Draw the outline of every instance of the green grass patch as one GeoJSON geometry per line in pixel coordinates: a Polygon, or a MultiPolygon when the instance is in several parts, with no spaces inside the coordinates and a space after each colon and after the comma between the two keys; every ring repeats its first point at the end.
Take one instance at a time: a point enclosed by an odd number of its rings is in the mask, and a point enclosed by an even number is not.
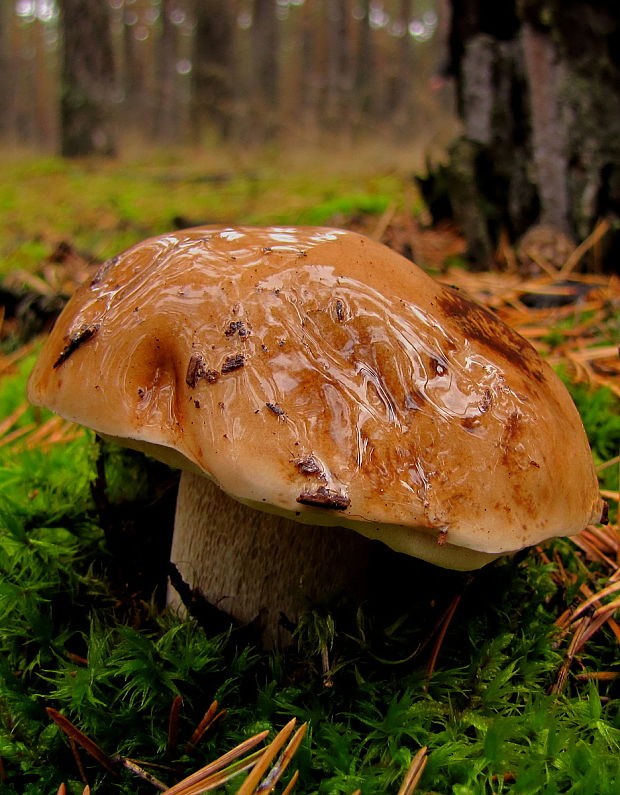
{"type": "Polygon", "coordinates": [[[363,158],[348,168],[331,168],[324,158],[311,168],[305,160],[283,162],[281,158],[255,153],[240,162],[238,154],[214,156],[181,153],[174,159],[155,161],[68,162],[60,159],[25,159],[4,161],[0,198],[0,276],[16,269],[35,270],[62,240],[73,244],[79,251],[102,261],[150,235],[165,233],[179,223],[184,225],[241,223],[260,224],[337,224],[358,213],[382,213],[391,202],[411,203],[412,183],[408,175],[387,167],[377,172],[374,159],[365,166],[363,158]]]}

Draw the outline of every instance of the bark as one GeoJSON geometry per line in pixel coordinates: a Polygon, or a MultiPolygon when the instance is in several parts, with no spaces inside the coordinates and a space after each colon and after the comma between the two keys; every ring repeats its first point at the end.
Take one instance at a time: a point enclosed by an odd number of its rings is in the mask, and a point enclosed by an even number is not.
{"type": "Polygon", "coordinates": [[[122,82],[124,94],[124,106],[123,113],[125,121],[132,127],[143,130],[146,111],[146,107],[144,99],[145,89],[145,66],[138,49],[137,42],[134,32],[136,26],[137,14],[130,6],[124,8],[122,34],[122,82]]]}
{"type": "Polygon", "coordinates": [[[198,142],[207,126],[213,127],[221,138],[226,138],[230,135],[233,119],[234,81],[234,62],[233,58],[234,24],[230,0],[195,0],[196,29],[194,34],[191,85],[191,123],[193,139],[198,142]]]}
{"type": "Polygon", "coordinates": [[[395,60],[397,67],[396,73],[393,77],[392,102],[391,112],[396,131],[400,134],[408,133],[412,117],[414,69],[413,58],[413,43],[408,31],[408,27],[412,16],[412,0],[399,0],[397,21],[399,29],[399,35],[395,60]]]}
{"type": "Polygon", "coordinates": [[[8,3],[0,3],[0,139],[5,140],[13,131],[13,98],[11,88],[11,82],[9,78],[11,57],[10,52],[10,45],[9,28],[11,20],[10,12],[12,9],[8,3]]]}
{"type": "MultiPolygon", "coordinates": [[[[616,223],[620,217],[620,24],[614,0],[514,0],[500,4],[487,0],[452,0],[450,47],[452,72],[456,78],[458,109],[464,125],[464,135],[451,149],[449,186],[456,216],[468,239],[471,257],[480,264],[490,261],[502,228],[514,241],[536,223],[581,240],[586,237],[600,218],[609,217],[616,223]]],[[[608,236],[609,254],[615,256],[620,245],[617,234],[608,236]]]]}
{"type": "Polygon", "coordinates": [[[108,5],[98,0],[60,0],[61,27],[63,40],[60,113],[61,123],[61,154],[68,157],[87,155],[111,155],[116,150],[112,124],[112,100],[114,88],[114,66],[108,5]]]}
{"type": "Polygon", "coordinates": [[[181,132],[181,114],[179,97],[178,74],[176,70],[178,55],[177,28],[171,20],[175,5],[174,0],[163,0],[161,7],[161,24],[156,49],[156,73],[155,112],[153,128],[155,139],[164,144],[172,144],[178,142],[181,132]]]}
{"type": "Polygon", "coordinates": [[[299,74],[298,109],[306,131],[316,132],[318,120],[318,114],[321,83],[321,76],[317,65],[318,55],[318,47],[315,14],[317,9],[310,4],[305,3],[300,12],[299,47],[299,74]]]}
{"type": "Polygon", "coordinates": [[[350,24],[351,13],[348,0],[328,0],[326,8],[327,24],[327,62],[326,89],[324,121],[328,129],[346,129],[350,123],[350,99],[352,91],[352,61],[351,57],[350,24]]]}
{"type": "Polygon", "coordinates": [[[279,50],[280,40],[275,0],[254,0],[254,10],[252,32],[252,66],[254,78],[254,116],[256,133],[268,137],[276,131],[278,118],[280,78],[279,63],[279,50]]]}
{"type": "Polygon", "coordinates": [[[377,97],[375,80],[376,68],[376,56],[370,22],[370,12],[371,4],[370,0],[363,0],[360,4],[360,14],[361,18],[359,24],[358,42],[356,52],[355,77],[354,83],[355,87],[356,107],[360,120],[372,119],[376,113],[377,97]]]}

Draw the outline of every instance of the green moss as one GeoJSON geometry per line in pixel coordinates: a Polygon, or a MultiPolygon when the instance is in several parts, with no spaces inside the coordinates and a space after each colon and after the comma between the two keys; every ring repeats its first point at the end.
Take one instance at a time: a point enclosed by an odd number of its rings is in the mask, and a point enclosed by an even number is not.
{"type": "Polygon", "coordinates": [[[100,261],[147,237],[169,231],[177,224],[190,225],[212,223],[300,224],[342,223],[343,216],[362,212],[381,213],[393,199],[411,191],[408,174],[399,175],[391,169],[378,176],[374,158],[366,165],[362,157],[353,166],[332,168],[327,157],[310,169],[305,161],[291,162],[257,153],[253,160],[240,168],[237,154],[214,156],[178,153],[177,158],[145,163],[138,160],[95,163],[49,159],[33,159],[3,162],[3,179],[0,188],[0,275],[18,269],[35,270],[60,241],[69,241],[79,250],[100,261]]]}
{"type": "MultiPolygon", "coordinates": [[[[359,611],[345,604],[318,605],[299,629],[296,646],[285,654],[265,654],[252,645],[242,630],[223,634],[162,611],[166,555],[175,479],[170,471],[133,453],[98,443],[90,432],[67,443],[32,448],[0,444],[0,751],[6,776],[0,788],[9,795],[53,793],[64,780],[73,794],[84,788],[65,737],[44,709],[56,708],[111,755],[117,753],[166,766],[155,773],[170,784],[262,729],[276,730],[292,716],[309,723],[309,733],[295,761],[302,774],[295,792],[348,795],[358,787],[366,795],[395,793],[414,754],[425,744],[430,752],[419,792],[459,795],[559,793],[613,795],[620,790],[620,680],[582,681],[575,672],[619,672],[617,640],[605,626],[581,650],[561,695],[549,694],[565,658],[568,639],[556,630],[555,619],[581,597],[580,584],[599,588],[607,579],[592,563],[587,568],[570,540],[560,539],[547,548],[549,564],[534,552],[494,564],[469,577],[386,554],[383,574],[359,611]],[[214,698],[228,711],[194,751],[186,749],[187,740],[214,698]],[[426,669],[443,614],[458,596],[459,602],[430,679],[426,669]],[[174,697],[182,696],[178,743],[170,749],[167,724],[174,697]]],[[[298,170],[274,177],[268,162],[259,173],[227,178],[216,186],[201,177],[199,168],[163,162],[155,167],[139,163],[124,177],[115,170],[49,160],[10,165],[22,189],[0,186],[0,203],[9,213],[0,222],[0,249],[17,251],[16,238],[31,239],[33,224],[45,244],[65,235],[102,258],[150,232],[165,231],[174,215],[187,215],[191,220],[325,223],[357,211],[382,213],[403,185],[392,175],[339,182],[324,173],[312,181],[298,170]],[[53,193],[58,201],[41,206],[40,195],[53,193]]],[[[620,411],[611,391],[568,385],[582,415],[597,463],[613,458],[620,445],[620,411]]],[[[125,770],[116,779],[85,753],[81,754],[93,792],[152,793],[152,787],[125,770]]],[[[22,405],[32,356],[0,381],[0,416],[7,417],[22,405]]],[[[49,415],[29,406],[14,424],[17,429],[45,420],[49,415]]],[[[605,488],[617,488],[611,467],[600,472],[605,488]]]]}

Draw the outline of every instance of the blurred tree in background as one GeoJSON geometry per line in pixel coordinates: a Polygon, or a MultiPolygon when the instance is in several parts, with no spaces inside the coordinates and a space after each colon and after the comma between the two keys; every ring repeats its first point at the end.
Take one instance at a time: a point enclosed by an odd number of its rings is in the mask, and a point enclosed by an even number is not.
{"type": "Polygon", "coordinates": [[[347,0],[1,0],[0,5],[0,138],[3,143],[66,155],[107,154],[151,144],[159,146],[210,145],[222,141],[243,147],[268,143],[292,149],[306,144],[349,147],[360,141],[375,141],[386,151],[399,146],[430,148],[456,134],[455,114],[460,117],[463,132],[451,147],[449,168],[440,169],[441,180],[475,262],[486,265],[502,237],[514,243],[533,225],[544,225],[577,242],[584,239],[601,219],[608,219],[613,231],[605,237],[608,258],[617,256],[620,209],[620,18],[616,0],[347,0]]]}
{"type": "Polygon", "coordinates": [[[439,65],[443,45],[438,35],[441,0],[2,0],[0,7],[0,130],[3,142],[71,155],[112,153],[128,141],[172,145],[224,139],[231,142],[263,143],[267,140],[314,140],[323,133],[349,135],[399,135],[410,138],[412,128],[430,127],[450,108],[449,91],[429,90],[439,65]]]}
{"type": "Polygon", "coordinates": [[[193,4],[195,27],[192,44],[190,96],[191,124],[192,139],[196,143],[200,142],[204,130],[210,126],[223,140],[229,136],[232,129],[235,88],[238,81],[237,66],[234,55],[234,43],[235,22],[233,16],[233,5],[227,0],[194,0],[193,4]]]}
{"type": "Polygon", "coordinates": [[[95,154],[110,155],[115,152],[115,137],[112,127],[112,104],[115,81],[115,73],[108,4],[99,0],[59,0],[63,44],[60,95],[61,153],[66,156],[74,156],[95,154]]]}

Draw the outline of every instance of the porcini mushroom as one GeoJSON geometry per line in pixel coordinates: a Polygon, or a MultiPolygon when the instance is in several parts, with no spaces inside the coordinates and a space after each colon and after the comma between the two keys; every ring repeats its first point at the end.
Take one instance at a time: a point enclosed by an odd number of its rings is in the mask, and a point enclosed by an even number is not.
{"type": "Polygon", "coordinates": [[[275,637],[280,608],[296,619],[304,592],[316,597],[325,585],[355,571],[348,546],[358,534],[443,567],[466,570],[557,535],[571,535],[600,518],[603,509],[588,443],[577,412],[563,384],[529,344],[492,314],[456,290],[440,284],[412,263],[377,242],[352,232],[325,228],[199,227],[146,240],[103,264],[67,305],[44,347],[28,385],[30,400],[130,447],[149,453],[183,470],[171,556],[185,581],[238,619],[248,621],[268,609],[268,635],[275,637]]]}

